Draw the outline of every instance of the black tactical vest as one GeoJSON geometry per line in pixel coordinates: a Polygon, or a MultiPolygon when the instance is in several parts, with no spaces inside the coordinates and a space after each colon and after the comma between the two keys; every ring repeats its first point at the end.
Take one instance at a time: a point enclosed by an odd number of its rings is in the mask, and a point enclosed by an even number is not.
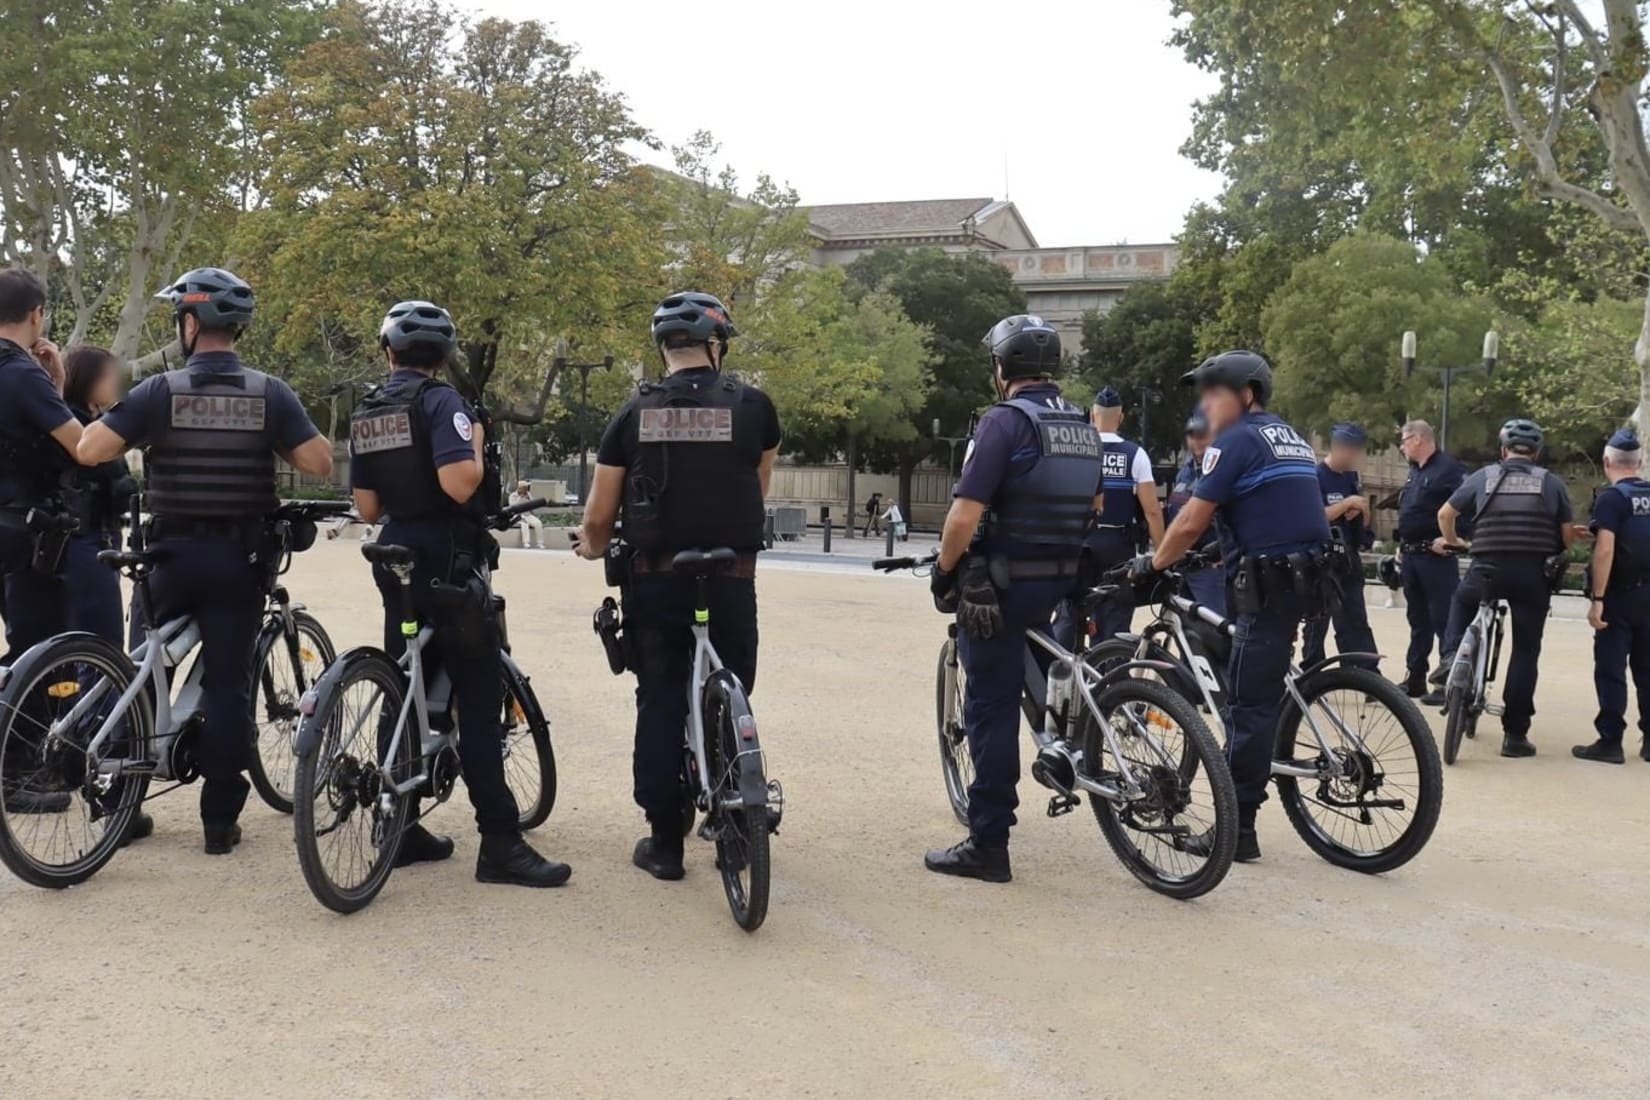
{"type": "Polygon", "coordinates": [[[1142,514],[1134,472],[1135,457],[1141,449],[1140,445],[1128,440],[1120,439],[1116,441],[1103,441],[1103,472],[1102,493],[1104,507],[1098,520],[1100,526],[1108,528],[1127,528],[1141,521],[1142,514]]]}
{"type": "Polygon", "coordinates": [[[1077,557],[1093,518],[1093,503],[1101,480],[1103,447],[1099,434],[1082,411],[1059,399],[1057,408],[1022,396],[1003,403],[1025,414],[1033,424],[1041,451],[1038,461],[1026,472],[1005,478],[990,505],[985,528],[984,549],[1022,560],[1064,560],[1077,557]]]}
{"type": "Polygon", "coordinates": [[[765,514],[759,475],[760,441],[752,443],[747,434],[756,429],[744,407],[744,387],[739,381],[713,372],[701,376],[677,375],[661,383],[643,383],[634,404],[631,429],[634,457],[626,474],[624,505],[624,533],[626,540],[650,555],[727,546],[742,552],[755,552],[762,547],[765,514]]]}
{"type": "Polygon", "coordinates": [[[190,371],[186,368],[164,376],[163,384],[168,390],[166,427],[149,449],[146,460],[149,507],[156,515],[211,518],[245,518],[265,515],[278,507],[272,427],[267,418],[267,375],[247,368],[233,372],[190,371]]]}
{"type": "Polygon", "coordinates": [[[1488,471],[1484,498],[1474,522],[1473,552],[1480,555],[1515,554],[1549,556],[1562,549],[1558,515],[1543,493],[1547,470],[1529,463],[1512,461],[1502,463],[1488,471]]]}
{"type": "Polygon", "coordinates": [[[431,377],[402,375],[371,392],[357,407],[351,417],[351,458],[355,483],[376,493],[388,517],[404,521],[452,518],[462,513],[460,507],[442,490],[434,463],[430,429],[421,397],[431,387],[447,385],[431,377]]]}
{"type": "MultiPolygon", "coordinates": [[[[35,506],[63,503],[66,488],[72,486],[76,465],[58,442],[48,434],[35,432],[25,437],[0,435],[0,505],[35,506]]],[[[21,347],[7,339],[0,342],[0,371],[30,370],[37,371],[41,369],[21,347]]]]}
{"type": "Polygon", "coordinates": [[[1605,491],[1620,493],[1628,502],[1629,518],[1616,533],[1615,546],[1609,581],[1609,591],[1618,591],[1650,582],[1650,482],[1635,477],[1619,481],[1605,491]]]}

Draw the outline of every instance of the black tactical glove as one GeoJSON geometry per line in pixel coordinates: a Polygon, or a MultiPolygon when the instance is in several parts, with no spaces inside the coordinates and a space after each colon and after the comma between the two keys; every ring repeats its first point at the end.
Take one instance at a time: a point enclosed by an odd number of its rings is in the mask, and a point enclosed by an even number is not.
{"type": "Polygon", "coordinates": [[[966,631],[973,637],[980,640],[989,640],[1004,628],[1004,621],[999,605],[997,591],[986,568],[979,567],[968,570],[962,581],[959,620],[966,631]]]}
{"type": "Polygon", "coordinates": [[[1151,578],[1159,573],[1153,563],[1155,555],[1148,553],[1138,555],[1129,562],[1127,574],[1128,579],[1132,582],[1151,578]]]}
{"type": "Polygon", "coordinates": [[[957,613],[959,602],[958,574],[954,571],[944,573],[936,563],[930,576],[930,587],[936,609],[942,614],[953,615],[957,613]]]}

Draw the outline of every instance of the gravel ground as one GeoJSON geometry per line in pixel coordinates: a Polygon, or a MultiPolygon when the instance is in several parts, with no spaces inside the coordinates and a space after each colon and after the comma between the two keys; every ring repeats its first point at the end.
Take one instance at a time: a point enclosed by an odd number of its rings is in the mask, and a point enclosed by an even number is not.
{"type": "MultiPolygon", "coordinates": [[[[243,818],[247,842],[229,859],[202,856],[193,790],[152,803],[159,829],[81,887],[55,894],[0,880],[0,971],[10,992],[0,1013],[0,1096],[997,1097],[1185,1095],[1646,1096],[1650,1076],[1642,1029],[1650,1011],[1650,880],[1640,845],[1650,822],[1650,763],[1615,768],[1572,761],[1568,746],[1591,736],[1590,648],[1584,623],[1551,622],[1531,761],[1499,759],[1494,719],[1447,774],[1443,820],[1428,851],[1404,870],[1376,879],[1337,870],[1310,855],[1272,804],[1259,822],[1266,856],[1196,903],[1174,903],[1142,889],[1112,858],[1087,811],[1050,821],[1043,791],[1026,779],[1012,886],[988,886],[925,874],[922,850],[957,839],[933,753],[931,671],[941,629],[920,581],[777,565],[760,578],[765,645],[755,702],[771,766],[789,795],[768,925],[752,937],[732,925],[706,844],[691,840],[686,881],[658,884],[628,864],[641,821],[629,798],[630,682],[609,676],[588,622],[602,591],[599,570],[559,554],[508,551],[498,588],[511,598],[511,638],[553,719],[562,790],[554,815],[531,839],[576,868],[569,888],[541,893],[474,883],[476,840],[462,795],[436,811],[433,823],[459,839],[452,862],[398,871],[370,909],[346,919],[321,909],[301,881],[287,820],[254,801],[243,818]]],[[[290,582],[344,646],[373,640],[379,610],[354,542],[323,543],[299,561],[290,582]]],[[[1403,612],[1371,609],[1386,651],[1402,652],[1403,612]]]]}

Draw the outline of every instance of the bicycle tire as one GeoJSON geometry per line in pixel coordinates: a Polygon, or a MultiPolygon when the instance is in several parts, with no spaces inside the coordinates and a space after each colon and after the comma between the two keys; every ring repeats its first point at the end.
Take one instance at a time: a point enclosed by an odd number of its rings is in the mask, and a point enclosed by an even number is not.
{"type": "MultiPolygon", "coordinates": [[[[1167,675],[1153,670],[1142,669],[1134,677],[1138,679],[1146,679],[1165,684],[1203,713],[1204,699],[1196,684],[1194,675],[1181,660],[1157,642],[1148,642],[1145,659],[1162,663],[1172,666],[1167,675]]],[[[1115,637],[1090,648],[1084,658],[1095,670],[1104,674],[1111,668],[1137,659],[1138,641],[1115,637]]]]}
{"type": "Polygon", "coordinates": [[[256,644],[251,700],[253,744],[248,771],[251,782],[266,805],[284,815],[293,813],[293,800],[298,707],[306,690],[312,688],[337,655],[331,639],[320,622],[305,611],[295,610],[291,613],[299,640],[300,660],[309,665],[309,652],[313,652],[318,667],[312,672],[307,668],[295,670],[292,686],[296,696],[289,700],[277,696],[277,687],[269,671],[271,658],[278,653],[291,660],[285,648],[286,637],[278,615],[267,620],[256,644]],[[291,729],[269,728],[279,722],[292,722],[291,729]],[[286,746],[284,753],[275,751],[283,742],[286,746]],[[307,650],[303,643],[307,639],[311,646],[307,650]]]}
{"type": "MultiPolygon", "coordinates": [[[[352,685],[366,684],[382,693],[379,719],[367,734],[372,740],[371,764],[376,765],[384,749],[382,723],[396,721],[405,698],[406,680],[400,667],[380,650],[365,648],[347,652],[322,681],[313,713],[305,717],[299,740],[295,784],[294,834],[301,870],[312,893],[327,909],[346,914],[361,910],[379,894],[392,872],[417,794],[393,798],[390,813],[382,814],[376,773],[345,751],[340,736],[348,715],[344,712],[352,685]],[[326,867],[320,840],[343,827],[355,812],[362,809],[372,821],[372,858],[357,884],[340,884],[326,867]],[[319,831],[315,809],[323,800],[332,808],[349,803],[339,822],[319,831]]],[[[408,778],[417,771],[416,731],[409,730],[402,736],[397,760],[390,762],[392,774],[408,778]]],[[[369,712],[358,719],[356,734],[374,716],[369,712]]]]}
{"type": "Polygon", "coordinates": [[[1476,734],[1469,727],[1474,724],[1474,700],[1477,688],[1470,681],[1476,677],[1476,658],[1480,637],[1478,625],[1474,622],[1468,626],[1454,656],[1446,679],[1445,704],[1445,730],[1442,752],[1443,764],[1452,765],[1457,761],[1462,737],[1476,734]]]}
{"type": "Polygon", "coordinates": [[[973,774],[973,762],[961,711],[964,694],[961,665],[957,655],[957,642],[953,638],[942,645],[936,673],[936,723],[941,770],[948,800],[955,818],[963,826],[968,826],[969,790],[973,774]],[[956,666],[956,690],[948,696],[946,683],[948,669],[954,662],[956,666]]]}
{"type": "MultiPolygon", "coordinates": [[[[20,761],[24,745],[36,746],[39,742],[28,736],[20,720],[39,726],[40,720],[26,717],[22,709],[36,690],[44,688],[47,698],[75,697],[86,688],[81,675],[66,677],[67,665],[85,665],[110,681],[108,698],[114,703],[131,684],[137,673],[125,651],[103,639],[83,632],[58,636],[28,654],[18,663],[0,696],[0,789],[68,795],[61,813],[12,813],[0,798],[0,861],[24,882],[44,889],[62,889],[85,882],[112,860],[147,794],[150,776],[142,773],[122,777],[117,803],[93,816],[83,787],[70,787],[64,769],[74,768],[73,743],[58,742],[56,767],[43,759],[35,769],[16,775],[3,761],[20,761]],[[19,832],[46,817],[65,817],[75,811],[90,825],[101,823],[101,831],[80,854],[64,862],[48,862],[29,852],[19,832]],[[52,690],[57,684],[77,685],[64,697],[52,690]]],[[[129,729],[125,739],[131,759],[147,759],[151,751],[153,716],[146,693],[139,693],[127,710],[129,729]]],[[[90,736],[103,718],[89,715],[80,726],[90,736]]],[[[85,755],[82,749],[78,763],[83,777],[85,755]]],[[[52,837],[64,835],[53,821],[52,837]]]]}
{"type": "MultiPolygon", "coordinates": [[[[1337,840],[1316,823],[1297,777],[1279,775],[1274,777],[1279,796],[1289,820],[1308,847],[1333,865],[1367,874],[1384,873],[1404,865],[1418,855],[1433,834],[1441,812],[1443,777],[1437,742],[1420,711],[1400,687],[1371,669],[1334,665],[1308,675],[1296,685],[1308,707],[1331,692],[1346,691],[1358,695],[1392,715],[1415,760],[1413,787],[1414,816],[1394,839],[1377,847],[1356,849],[1337,840]]],[[[1297,732],[1304,715],[1289,697],[1280,716],[1274,753],[1281,759],[1294,759],[1297,732]]],[[[1375,790],[1384,787],[1393,779],[1389,770],[1377,757],[1363,752],[1358,761],[1360,786],[1375,781],[1375,790]]],[[[1327,797],[1328,781],[1320,781],[1319,798],[1327,797]]],[[[1347,805],[1359,805],[1336,793],[1336,800],[1347,805]]],[[[1323,756],[1314,739],[1308,747],[1323,756]]]]}
{"type": "MultiPolygon", "coordinates": [[[[755,932],[765,921],[769,906],[771,872],[769,808],[765,803],[728,810],[714,804],[710,812],[716,841],[717,865],[733,919],[745,932],[755,932]],[[748,884],[741,876],[748,871],[748,884]]],[[[712,775],[726,777],[712,786],[713,800],[723,789],[739,790],[744,768],[760,766],[760,746],[755,741],[755,725],[742,694],[719,690],[714,680],[707,686],[704,711],[707,730],[706,744],[712,775]]],[[[766,788],[765,778],[758,774],[761,787],[766,788]]]]}
{"type": "Polygon", "coordinates": [[[557,794],[557,768],[547,719],[527,677],[505,654],[501,669],[504,683],[502,731],[506,781],[517,801],[520,828],[525,831],[537,828],[548,819],[554,807],[557,794]],[[511,762],[516,750],[531,745],[532,761],[523,768],[512,769],[511,762]],[[536,782],[520,788],[512,777],[519,774],[523,776],[536,775],[536,782]],[[521,794],[530,789],[533,797],[524,800],[521,794]]]}
{"type": "MultiPolygon", "coordinates": [[[[1231,869],[1238,839],[1237,797],[1225,755],[1196,708],[1168,686],[1152,679],[1122,678],[1104,687],[1095,702],[1104,716],[1134,703],[1165,714],[1182,733],[1183,742],[1173,766],[1153,767],[1152,797],[1143,801],[1148,814],[1159,815],[1166,824],[1184,812],[1163,809],[1185,796],[1185,790],[1200,769],[1208,778],[1213,822],[1196,822],[1212,833],[1202,866],[1187,874],[1170,874],[1154,863],[1134,840],[1132,834],[1156,835],[1132,824],[1134,804],[1120,805],[1091,793],[1089,797],[1099,828],[1114,853],[1135,878],[1157,893],[1183,901],[1198,897],[1217,887],[1231,869]],[[1132,820],[1123,820],[1126,810],[1132,820]]],[[[1089,778],[1101,780],[1114,770],[1105,766],[1111,752],[1097,723],[1085,707],[1082,768],[1089,778]]],[[[1186,851],[1178,841],[1158,843],[1173,850],[1186,851]]]]}
{"type": "Polygon", "coordinates": [[[1446,691],[1445,716],[1445,731],[1442,746],[1442,763],[1451,766],[1457,761],[1461,741],[1464,734],[1467,718],[1468,702],[1464,692],[1452,688],[1446,691]]]}

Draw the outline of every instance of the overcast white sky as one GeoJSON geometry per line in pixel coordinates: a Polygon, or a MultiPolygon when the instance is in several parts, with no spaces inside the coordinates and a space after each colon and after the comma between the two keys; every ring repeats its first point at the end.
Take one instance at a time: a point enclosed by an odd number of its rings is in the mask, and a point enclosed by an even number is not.
{"type": "Polygon", "coordinates": [[[1177,153],[1190,128],[1190,103],[1212,84],[1165,42],[1172,28],[1167,0],[996,1],[838,0],[828,3],[734,0],[705,4],[671,0],[464,0],[478,12],[554,22],[559,37],[582,48],[582,61],[628,97],[637,119],[670,145],[705,127],[721,139],[724,157],[747,179],[763,170],[797,188],[805,204],[979,196],[1012,197],[1043,246],[1160,241],[1176,233],[1191,202],[1217,194],[1219,178],[1195,169],[1177,153]]]}

